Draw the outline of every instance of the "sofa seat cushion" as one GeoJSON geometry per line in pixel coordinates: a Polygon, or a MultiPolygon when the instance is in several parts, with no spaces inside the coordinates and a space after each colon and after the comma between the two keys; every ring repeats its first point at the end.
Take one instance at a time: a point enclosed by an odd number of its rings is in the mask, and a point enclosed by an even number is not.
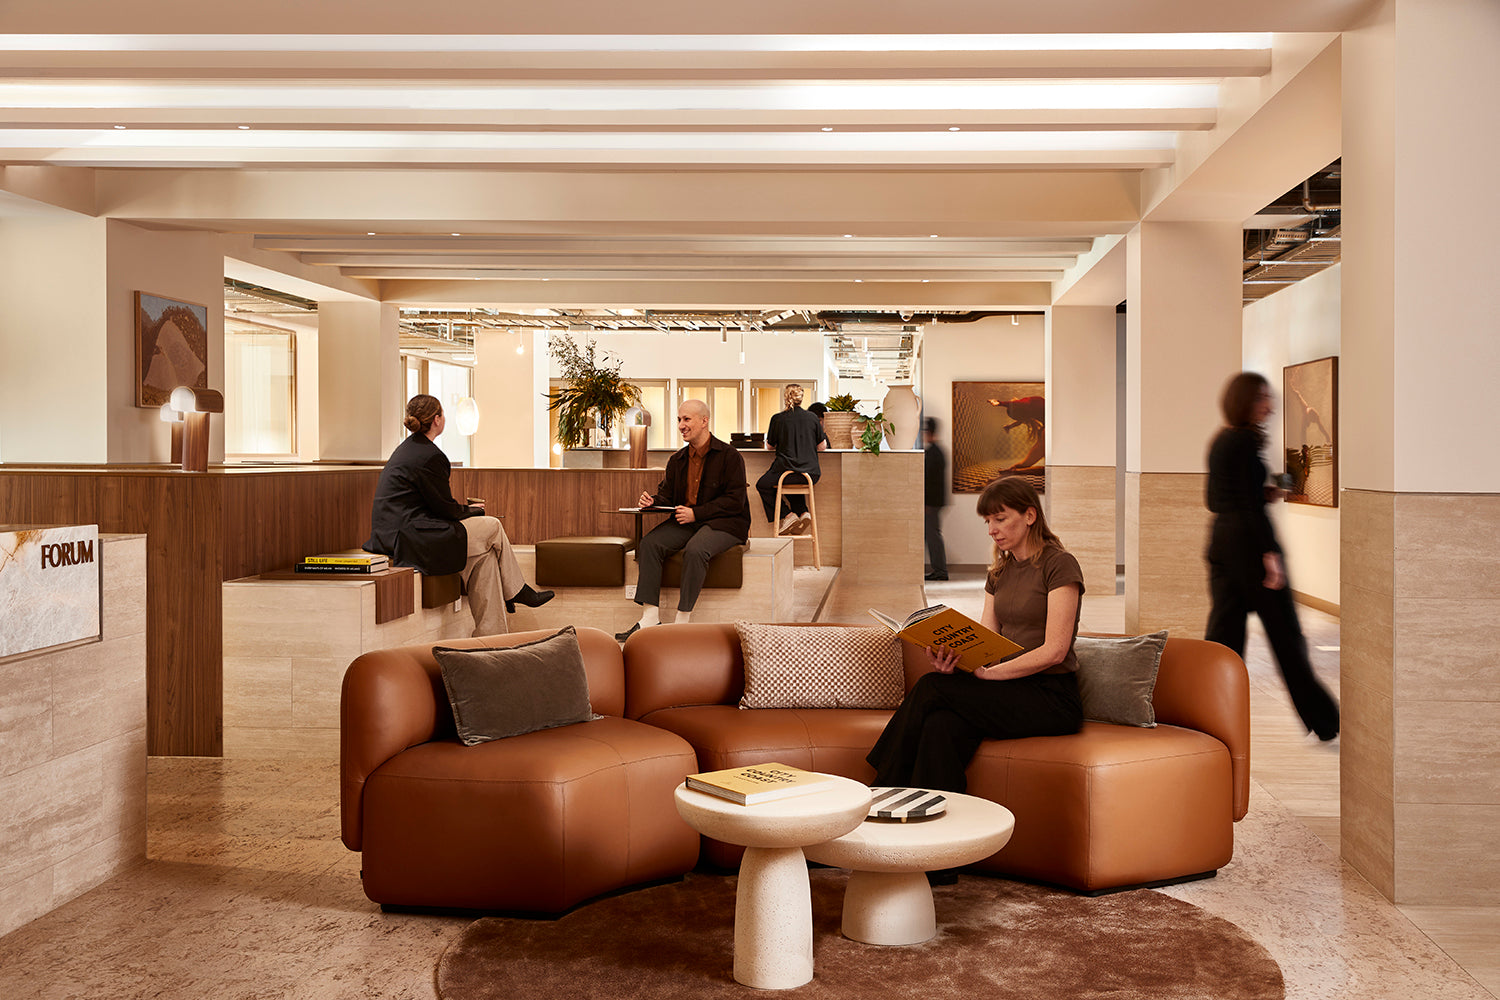
{"type": "Polygon", "coordinates": [[[424,743],[395,755],[367,777],[364,794],[364,889],[372,900],[386,904],[555,913],[611,889],[681,874],[697,863],[698,837],[676,814],[672,793],[688,774],[699,770],[692,748],[671,733],[628,720],[607,717],[467,747],[453,739],[424,743]]]}
{"type": "Polygon", "coordinates": [[[676,734],[693,746],[702,770],[709,771],[775,760],[801,768],[867,781],[873,779],[874,771],[864,760],[891,715],[890,711],[870,709],[774,709],[742,710],[732,705],[711,705],[664,709],[649,713],[640,720],[676,734]]]}
{"type": "Polygon", "coordinates": [[[1193,730],[1164,725],[1151,729],[1087,722],[1080,733],[1067,736],[984,742],[968,770],[969,793],[1004,804],[1016,817],[1015,832],[1006,847],[979,866],[989,870],[1088,891],[1165,880],[1218,869],[1231,859],[1233,848],[1233,788],[1228,748],[1215,738],[1193,730]]]}

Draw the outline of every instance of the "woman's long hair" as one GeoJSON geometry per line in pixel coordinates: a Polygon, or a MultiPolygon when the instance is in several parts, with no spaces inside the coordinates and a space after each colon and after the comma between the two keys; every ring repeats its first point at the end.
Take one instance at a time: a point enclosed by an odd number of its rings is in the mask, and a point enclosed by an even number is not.
{"type": "MultiPolygon", "coordinates": [[[[1035,510],[1036,516],[1028,531],[1028,546],[1033,550],[1029,561],[1037,563],[1045,547],[1051,545],[1063,550],[1062,540],[1048,527],[1037,491],[1022,476],[1003,476],[988,483],[980,495],[977,505],[978,516],[985,517],[1000,513],[1002,507],[1024,514],[1028,508],[1035,510]]],[[[994,570],[1014,559],[1013,555],[994,546],[989,569],[994,570]]]]}
{"type": "Polygon", "coordinates": [[[431,428],[433,422],[442,412],[441,402],[433,396],[425,394],[418,394],[410,399],[406,406],[406,412],[403,425],[414,434],[426,434],[431,428]]]}

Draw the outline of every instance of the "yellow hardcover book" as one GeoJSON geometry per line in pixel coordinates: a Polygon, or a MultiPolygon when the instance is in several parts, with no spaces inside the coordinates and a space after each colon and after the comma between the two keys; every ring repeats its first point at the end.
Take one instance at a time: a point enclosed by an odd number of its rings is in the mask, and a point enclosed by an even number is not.
{"type": "Polygon", "coordinates": [[[1022,647],[956,610],[943,605],[937,605],[915,612],[902,622],[873,609],[869,613],[879,622],[900,637],[919,646],[950,649],[959,656],[958,668],[969,672],[1004,659],[1023,651],[1022,647]]]}
{"type": "Polygon", "coordinates": [[[301,561],[305,564],[330,565],[350,565],[367,566],[388,563],[388,557],[378,554],[344,552],[346,553],[328,553],[304,557],[301,561]]]}
{"type": "Polygon", "coordinates": [[[837,785],[837,779],[825,774],[807,771],[775,762],[765,763],[691,775],[684,780],[688,788],[716,796],[745,805],[752,805],[777,799],[819,791],[837,785]]]}

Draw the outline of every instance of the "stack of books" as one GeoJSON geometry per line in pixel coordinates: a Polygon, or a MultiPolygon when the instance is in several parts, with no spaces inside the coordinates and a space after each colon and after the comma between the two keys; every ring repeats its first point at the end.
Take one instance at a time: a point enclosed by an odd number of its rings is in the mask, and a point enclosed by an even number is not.
{"type": "Polygon", "coordinates": [[[369,574],[389,569],[389,559],[384,555],[355,550],[342,552],[328,553],[304,557],[294,568],[297,573],[345,574],[369,574]]]}

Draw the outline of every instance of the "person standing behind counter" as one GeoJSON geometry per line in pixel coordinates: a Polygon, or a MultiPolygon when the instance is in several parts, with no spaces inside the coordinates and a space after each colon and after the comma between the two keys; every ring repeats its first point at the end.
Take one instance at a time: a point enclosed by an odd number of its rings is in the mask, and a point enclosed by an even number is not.
{"type": "Polygon", "coordinates": [[[659,605],[663,563],[672,553],[683,552],[677,623],[688,623],[712,557],[748,540],[750,525],[747,479],[743,457],[734,449],[709,433],[709,409],[702,400],[687,399],[678,408],[677,427],[686,445],[670,457],[656,494],[643,492],[638,499],[638,506],[675,507],[672,517],[657,525],[642,538],[637,550],[639,569],[635,600],[644,609],[640,620],[615,638],[623,642],[641,628],[660,624],[659,605]]]}
{"type": "MultiPolygon", "coordinates": [[[[765,438],[765,449],[775,451],[776,455],[766,472],[759,478],[756,485],[764,506],[768,522],[775,524],[782,511],[774,510],[778,480],[784,472],[796,473],[810,485],[817,483],[820,477],[820,466],[817,453],[826,449],[828,440],[820,421],[815,415],[801,407],[804,391],[800,385],[790,384],[785,387],[783,396],[784,410],[771,416],[765,438]]],[[[799,494],[784,496],[783,502],[789,509],[777,530],[777,534],[803,534],[811,524],[806,498],[799,494]]],[[[787,479],[788,485],[800,484],[796,474],[787,479]]]]}
{"type": "Polygon", "coordinates": [[[1267,501],[1281,498],[1281,491],[1267,484],[1267,469],[1259,455],[1265,440],[1263,426],[1274,410],[1271,388],[1264,376],[1244,371],[1229,380],[1220,399],[1226,425],[1213,439],[1208,456],[1207,506],[1215,515],[1207,550],[1212,604],[1204,638],[1227,646],[1243,659],[1246,639],[1246,619],[1251,610],[1259,615],[1295,709],[1308,730],[1325,743],[1338,736],[1340,725],[1339,707],[1312,669],[1288,583],[1282,552],[1266,510],[1267,501]]]}
{"type": "Polygon", "coordinates": [[[363,549],[389,556],[393,565],[411,567],[425,575],[446,575],[462,572],[475,623],[474,636],[503,634],[509,630],[504,610],[513,612],[515,603],[537,608],[554,597],[554,591],[535,591],[525,582],[508,538],[498,518],[486,515],[484,501],[461,505],[451,496],[451,462],[434,442],[446,425],[440,402],[433,396],[419,393],[408,402],[403,423],[411,433],[392,453],[379,477],[372,512],[372,534],[363,549]]]}
{"type": "Polygon", "coordinates": [[[945,581],[949,579],[945,546],[941,526],[942,509],[947,503],[947,459],[937,439],[937,420],[931,416],[923,419],[924,465],[924,535],[931,568],[924,576],[925,581],[945,581]]]}

